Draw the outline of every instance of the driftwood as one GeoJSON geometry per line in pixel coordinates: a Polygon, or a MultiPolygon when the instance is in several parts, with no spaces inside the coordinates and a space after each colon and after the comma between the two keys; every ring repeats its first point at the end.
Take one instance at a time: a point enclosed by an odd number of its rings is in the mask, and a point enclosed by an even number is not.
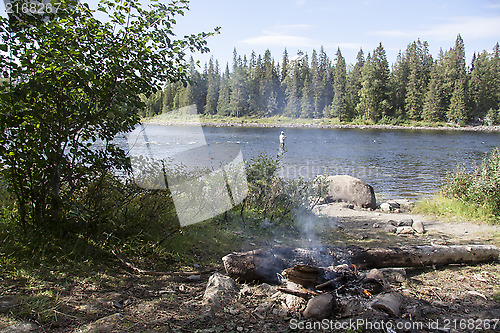
{"type": "MultiPolygon", "coordinates": [[[[456,264],[471,264],[496,261],[499,259],[499,249],[491,245],[471,245],[425,246],[409,246],[382,248],[343,247],[321,248],[321,258],[315,258],[315,249],[300,249],[282,248],[262,249],[246,252],[229,254],[222,258],[227,274],[233,278],[243,281],[259,280],[269,282],[277,282],[280,274],[286,269],[299,264],[320,267],[328,267],[343,264],[352,264],[361,269],[395,267],[422,267],[426,266],[456,264]]],[[[302,277],[310,280],[310,284],[314,284],[314,272],[308,269],[302,277]]]]}
{"type": "Polygon", "coordinates": [[[130,261],[126,256],[117,253],[113,250],[111,250],[112,254],[121,262],[128,267],[140,274],[146,275],[159,276],[189,276],[205,274],[210,273],[217,269],[212,269],[208,270],[191,272],[163,272],[148,270],[146,270],[139,268],[132,263],[130,261]]]}

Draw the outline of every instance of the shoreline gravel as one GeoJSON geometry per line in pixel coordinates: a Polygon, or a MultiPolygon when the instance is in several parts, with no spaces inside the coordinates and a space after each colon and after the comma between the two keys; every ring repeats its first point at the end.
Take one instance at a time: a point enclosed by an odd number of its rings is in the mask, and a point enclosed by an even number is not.
{"type": "MultiPolygon", "coordinates": [[[[369,129],[392,130],[412,130],[447,131],[458,131],[481,132],[500,132],[500,126],[476,126],[454,127],[441,127],[419,126],[384,125],[365,125],[343,124],[303,124],[299,123],[295,124],[291,123],[285,123],[281,124],[277,123],[237,123],[233,122],[229,123],[205,122],[201,121],[201,125],[207,127],[234,127],[277,128],[307,128],[330,129],[369,129]]],[[[152,121],[143,121],[143,123],[147,124],[169,126],[188,126],[196,124],[195,122],[184,122],[162,121],[152,121]]]]}

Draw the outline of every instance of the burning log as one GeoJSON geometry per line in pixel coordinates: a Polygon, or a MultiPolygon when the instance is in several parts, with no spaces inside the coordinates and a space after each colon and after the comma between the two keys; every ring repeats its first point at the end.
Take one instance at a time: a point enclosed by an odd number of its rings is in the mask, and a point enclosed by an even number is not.
{"type": "MultiPolygon", "coordinates": [[[[383,248],[337,247],[314,249],[303,249],[281,248],[263,249],[240,253],[232,253],[222,258],[226,272],[233,278],[243,281],[249,281],[258,280],[266,282],[279,282],[279,276],[284,269],[299,265],[303,265],[301,269],[292,271],[296,276],[290,279],[304,282],[308,286],[314,286],[333,279],[337,276],[324,276],[325,270],[317,268],[334,266],[342,264],[354,264],[360,269],[395,267],[417,267],[454,264],[470,264],[497,261],[500,253],[497,247],[490,245],[465,245],[437,246],[424,245],[420,246],[410,246],[383,248]],[[305,265],[314,266],[314,268],[306,268],[305,265]]],[[[291,271],[286,272],[292,276],[291,271]]]]}

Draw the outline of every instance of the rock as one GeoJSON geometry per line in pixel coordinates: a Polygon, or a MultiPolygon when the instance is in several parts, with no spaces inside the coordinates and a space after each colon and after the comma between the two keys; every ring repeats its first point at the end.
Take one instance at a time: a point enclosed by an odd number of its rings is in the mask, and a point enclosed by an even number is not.
{"type": "Polygon", "coordinates": [[[400,315],[402,302],[402,296],[396,293],[386,293],[388,294],[383,294],[375,296],[373,300],[370,302],[369,306],[373,309],[381,310],[390,314],[396,317],[400,315]]]}
{"type": "Polygon", "coordinates": [[[413,208],[414,207],[414,203],[406,199],[399,199],[396,201],[398,205],[399,203],[399,208],[400,212],[405,213],[406,213],[410,212],[413,208]]]}
{"type": "Polygon", "coordinates": [[[270,296],[277,292],[277,288],[266,283],[263,283],[255,287],[255,291],[254,289],[255,294],[260,295],[266,297],[266,296],[270,296]]]}
{"type": "Polygon", "coordinates": [[[347,296],[349,297],[342,297],[338,299],[338,309],[339,313],[338,314],[341,318],[352,317],[362,313],[366,311],[365,305],[363,299],[359,297],[347,296]]]}
{"type": "Polygon", "coordinates": [[[424,234],[425,232],[424,224],[420,221],[414,221],[412,225],[412,227],[416,232],[420,234],[424,234]]]}
{"type": "Polygon", "coordinates": [[[193,275],[189,276],[185,279],[192,282],[196,282],[201,280],[201,276],[199,275],[193,275]]]}
{"type": "Polygon", "coordinates": [[[400,221],[399,221],[397,225],[398,227],[405,226],[412,226],[414,221],[412,220],[414,219],[405,219],[400,221]]]}
{"type": "Polygon", "coordinates": [[[119,313],[115,313],[115,314],[102,318],[96,321],[86,325],[81,328],[76,330],[75,333],[95,333],[108,332],[119,331],[119,326],[123,320],[124,316],[119,313]]]}
{"type": "Polygon", "coordinates": [[[385,231],[389,233],[396,233],[397,229],[397,227],[389,223],[387,223],[384,228],[385,231]]]}
{"type": "Polygon", "coordinates": [[[363,208],[367,208],[376,209],[376,200],[373,188],[362,180],[346,175],[336,175],[327,177],[326,181],[328,185],[328,191],[327,202],[347,202],[363,208]]]}
{"type": "Polygon", "coordinates": [[[254,312],[259,314],[259,315],[263,316],[271,309],[273,304],[270,302],[265,302],[260,304],[259,304],[255,310],[254,311],[254,312]]]}
{"type": "Polygon", "coordinates": [[[403,283],[406,279],[406,270],[403,268],[382,268],[378,270],[380,270],[384,276],[386,280],[390,283],[403,283]]]}
{"type": "Polygon", "coordinates": [[[207,321],[214,317],[214,313],[211,306],[209,305],[205,305],[201,310],[199,314],[199,319],[202,321],[207,321]]]}
{"type": "Polygon", "coordinates": [[[309,300],[303,314],[305,318],[313,318],[319,320],[325,319],[331,316],[335,302],[333,295],[329,293],[325,293],[314,297],[309,300]]]}
{"type": "Polygon", "coordinates": [[[380,207],[381,210],[386,212],[390,212],[392,209],[391,205],[389,203],[385,202],[381,204],[380,207]]]}
{"type": "MultiPolygon", "coordinates": [[[[300,309],[304,306],[305,302],[304,298],[296,296],[289,294],[285,294],[284,297],[284,302],[283,307],[287,309],[292,310],[298,311],[300,309]]],[[[287,281],[287,286],[286,284],[287,289],[294,290],[299,290],[303,287],[291,281],[287,281]]]]}
{"type": "Polygon", "coordinates": [[[382,284],[384,285],[388,283],[387,282],[383,273],[378,269],[374,268],[367,273],[365,278],[368,279],[373,279],[378,281],[382,284]]]}
{"type": "Polygon", "coordinates": [[[238,289],[236,284],[233,279],[227,276],[223,275],[219,273],[214,273],[209,279],[203,298],[203,303],[211,306],[213,310],[222,310],[224,306],[232,302],[235,298],[238,293],[238,289]]]}
{"type": "Polygon", "coordinates": [[[0,330],[0,333],[24,333],[33,332],[38,330],[38,326],[34,324],[30,323],[23,322],[15,324],[14,324],[0,330]]]}
{"type": "Polygon", "coordinates": [[[396,234],[401,235],[408,235],[415,234],[415,230],[410,226],[401,226],[396,228],[396,234]]]}
{"type": "Polygon", "coordinates": [[[388,226],[389,224],[393,226],[397,226],[396,227],[398,226],[398,222],[397,222],[393,220],[388,220],[390,221],[387,221],[388,226]]]}

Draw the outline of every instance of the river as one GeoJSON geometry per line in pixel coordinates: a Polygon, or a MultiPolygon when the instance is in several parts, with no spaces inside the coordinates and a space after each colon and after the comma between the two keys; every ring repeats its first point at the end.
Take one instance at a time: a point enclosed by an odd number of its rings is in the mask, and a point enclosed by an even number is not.
{"type": "Polygon", "coordinates": [[[154,150],[156,156],[171,156],[179,142],[174,142],[185,135],[184,143],[194,147],[204,144],[199,138],[201,133],[208,145],[229,144],[239,147],[245,160],[250,160],[262,153],[272,156],[280,155],[282,165],[281,174],[287,177],[302,177],[310,179],[319,174],[347,174],[361,179],[373,186],[378,200],[398,198],[407,198],[413,200],[430,196],[437,191],[448,173],[453,171],[459,164],[471,169],[475,164],[480,164],[485,155],[496,147],[500,147],[500,132],[474,132],[435,130],[392,130],[370,129],[325,129],[291,128],[283,129],[287,137],[285,150],[281,151],[279,145],[280,128],[228,127],[203,127],[147,125],[144,127],[149,151],[154,150]]]}

